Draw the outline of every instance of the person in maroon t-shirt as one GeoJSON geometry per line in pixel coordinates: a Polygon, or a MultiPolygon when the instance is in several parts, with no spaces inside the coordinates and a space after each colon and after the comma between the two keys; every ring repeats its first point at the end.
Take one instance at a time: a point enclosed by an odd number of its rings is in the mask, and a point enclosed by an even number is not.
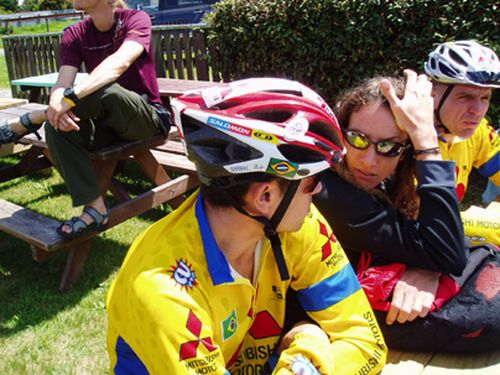
{"type": "Polygon", "coordinates": [[[85,11],[90,16],[66,28],[63,34],[61,48],[61,65],[56,83],[51,93],[48,110],[27,113],[18,120],[0,125],[0,144],[15,141],[26,133],[36,131],[44,121],[48,121],[45,127],[47,144],[55,163],[63,177],[70,193],[74,206],[84,205],[82,214],[64,222],[58,229],[58,233],[65,238],[73,238],[91,230],[104,229],[108,222],[106,205],[100,194],[94,169],[87,151],[105,147],[117,141],[146,139],[160,132],[168,133],[171,124],[169,112],[161,106],[151,45],[151,24],[149,16],[143,11],[127,9],[122,0],[74,0],[74,9],[85,11]],[[90,74],[86,79],[74,85],[76,75],[82,63],[90,74]]]}

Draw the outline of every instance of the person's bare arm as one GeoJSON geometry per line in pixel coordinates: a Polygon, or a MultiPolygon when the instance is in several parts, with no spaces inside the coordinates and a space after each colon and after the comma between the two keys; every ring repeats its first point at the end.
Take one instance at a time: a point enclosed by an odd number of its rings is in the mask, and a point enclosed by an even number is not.
{"type": "MultiPolygon", "coordinates": [[[[106,85],[115,81],[120,77],[141,54],[145,50],[142,45],[133,41],[125,41],[116,52],[112,54],[102,61],[89,75],[86,79],[74,86],[74,91],[77,97],[81,99],[93,93],[106,85]]],[[[62,66],[59,72],[59,76],[57,82],[52,91],[48,113],[49,122],[58,129],[62,131],[79,131],[78,123],[79,119],[71,112],[71,105],[64,99],[63,92],[65,88],[72,86],[77,72],[77,68],[70,66],[62,66]]]]}
{"type": "Polygon", "coordinates": [[[115,81],[127,70],[142,53],[144,51],[144,47],[139,43],[134,41],[125,41],[116,52],[106,58],[92,71],[86,79],[78,83],[74,88],[76,96],[81,99],[103,87],[106,85],[115,81]]]}

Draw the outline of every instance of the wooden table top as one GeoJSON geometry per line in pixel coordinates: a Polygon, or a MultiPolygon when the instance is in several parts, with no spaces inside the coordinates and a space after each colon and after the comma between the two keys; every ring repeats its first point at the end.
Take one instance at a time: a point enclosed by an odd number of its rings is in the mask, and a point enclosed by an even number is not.
{"type": "Polygon", "coordinates": [[[158,78],[159,91],[161,96],[170,96],[174,97],[179,96],[183,94],[188,91],[208,88],[223,84],[219,82],[207,81],[190,80],[180,79],[158,78]]]}
{"type": "MultiPolygon", "coordinates": [[[[20,79],[12,80],[10,84],[21,87],[53,87],[55,84],[59,73],[50,73],[41,75],[27,77],[20,79]]],[[[77,73],[75,80],[75,84],[87,77],[89,73],[77,73]]]]}
{"type": "MultiPolygon", "coordinates": [[[[221,83],[217,82],[180,79],[162,78],[157,78],[160,94],[162,96],[167,96],[174,97],[179,96],[188,91],[200,89],[221,85],[221,83]]],[[[50,88],[54,86],[57,79],[58,73],[51,73],[40,75],[27,77],[11,81],[11,84],[19,87],[23,89],[38,88],[46,87],[50,88]]],[[[89,75],[86,73],[77,73],[75,80],[75,84],[84,79],[89,75]]]]}

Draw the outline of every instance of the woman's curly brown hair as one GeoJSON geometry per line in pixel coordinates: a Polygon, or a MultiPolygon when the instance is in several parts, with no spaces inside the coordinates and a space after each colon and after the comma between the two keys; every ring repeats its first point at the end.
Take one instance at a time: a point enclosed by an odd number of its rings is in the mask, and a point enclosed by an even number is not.
{"type": "MultiPolygon", "coordinates": [[[[418,213],[419,203],[419,198],[416,192],[415,160],[410,148],[405,149],[386,192],[382,193],[379,189],[372,189],[369,193],[387,202],[404,213],[411,218],[415,219],[418,213]]],[[[391,83],[395,90],[396,94],[399,98],[403,98],[405,84],[403,78],[378,76],[373,78],[362,81],[360,84],[344,93],[339,99],[334,109],[335,114],[342,129],[347,130],[352,113],[357,111],[362,107],[371,103],[378,102],[390,108],[389,104],[380,90],[380,81],[387,80],[391,83]]],[[[340,163],[337,167],[337,171],[342,177],[355,185],[354,179],[352,175],[347,169],[346,163],[340,163]]]]}

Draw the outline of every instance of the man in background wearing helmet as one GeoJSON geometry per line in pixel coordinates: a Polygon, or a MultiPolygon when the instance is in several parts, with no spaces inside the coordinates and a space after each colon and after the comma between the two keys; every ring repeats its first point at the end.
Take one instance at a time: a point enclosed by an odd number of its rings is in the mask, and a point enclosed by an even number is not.
{"type": "Polygon", "coordinates": [[[108,347],[112,373],[182,374],[259,374],[263,373],[296,374],[379,373],[385,361],[386,347],[370,306],[344,253],[325,220],[311,204],[312,196],[322,189],[318,174],[341,160],[344,151],[340,129],[331,110],[317,94],[299,83],[280,79],[249,79],[185,95],[172,102],[176,124],[184,141],[189,158],[195,162],[202,186],[175,211],[148,229],[133,244],[108,295],[108,347]],[[316,324],[307,324],[296,330],[291,344],[279,353],[278,344],[284,327],[286,296],[289,287],[297,291],[301,305],[316,324]]]}
{"type": "Polygon", "coordinates": [[[500,138],[493,128],[485,118],[490,103],[493,89],[500,87],[500,63],[496,54],[490,49],[474,41],[445,42],[431,52],[425,66],[425,72],[432,79],[434,86],[435,124],[440,135],[439,145],[444,160],[455,160],[457,167],[456,181],[458,199],[462,200],[467,189],[469,175],[473,167],[477,169],[480,174],[488,178],[496,185],[500,185],[500,138]]]}

